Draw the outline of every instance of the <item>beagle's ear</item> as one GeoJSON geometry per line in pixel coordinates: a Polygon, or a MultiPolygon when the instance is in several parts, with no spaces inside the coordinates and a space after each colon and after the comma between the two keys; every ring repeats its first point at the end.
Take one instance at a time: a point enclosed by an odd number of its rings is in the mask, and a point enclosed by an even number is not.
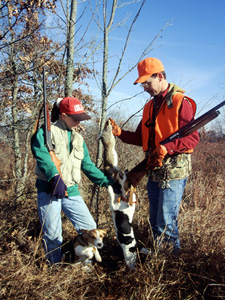
{"type": "Polygon", "coordinates": [[[108,229],[99,229],[99,230],[103,235],[107,235],[106,234],[108,231],[108,229]]]}
{"type": "Polygon", "coordinates": [[[81,229],[83,239],[86,241],[88,240],[88,232],[90,231],[83,229],[81,229]]]}
{"type": "Polygon", "coordinates": [[[83,235],[87,235],[89,231],[84,229],[81,229],[81,231],[83,235]]]}

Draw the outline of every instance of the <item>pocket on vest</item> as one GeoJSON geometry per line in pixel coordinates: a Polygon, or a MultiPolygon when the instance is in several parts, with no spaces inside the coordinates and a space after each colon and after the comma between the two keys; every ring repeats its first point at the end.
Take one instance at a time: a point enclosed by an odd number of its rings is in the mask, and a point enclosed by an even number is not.
{"type": "Polygon", "coordinates": [[[82,160],[84,158],[84,154],[83,147],[81,148],[76,147],[75,149],[74,147],[74,155],[76,159],[82,160]]]}

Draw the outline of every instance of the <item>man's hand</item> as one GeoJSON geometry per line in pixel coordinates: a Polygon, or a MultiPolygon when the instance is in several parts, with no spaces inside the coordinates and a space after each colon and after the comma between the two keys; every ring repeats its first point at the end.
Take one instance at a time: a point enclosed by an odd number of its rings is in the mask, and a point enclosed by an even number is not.
{"type": "Polygon", "coordinates": [[[109,118],[110,121],[112,126],[112,132],[114,136],[120,136],[122,132],[121,128],[119,127],[113,119],[109,118]]]}
{"type": "Polygon", "coordinates": [[[156,148],[153,152],[149,153],[147,164],[147,170],[150,169],[155,169],[157,167],[161,167],[164,158],[168,152],[165,146],[161,145],[160,146],[156,148]]]}
{"type": "Polygon", "coordinates": [[[57,174],[50,180],[52,196],[53,197],[60,199],[65,198],[65,195],[67,188],[59,174],[57,174]]]}

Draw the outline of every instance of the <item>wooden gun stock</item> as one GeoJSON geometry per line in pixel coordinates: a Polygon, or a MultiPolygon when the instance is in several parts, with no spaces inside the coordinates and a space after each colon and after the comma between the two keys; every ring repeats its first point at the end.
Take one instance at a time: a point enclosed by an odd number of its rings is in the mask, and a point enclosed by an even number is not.
{"type": "Polygon", "coordinates": [[[142,179],[147,173],[146,166],[147,168],[147,159],[144,159],[130,171],[126,174],[128,180],[131,185],[135,188],[136,188],[138,184],[139,184],[142,179]]]}
{"type": "Polygon", "coordinates": [[[61,178],[62,178],[62,176],[60,168],[61,162],[57,157],[55,154],[56,153],[52,150],[50,150],[49,153],[52,161],[55,165],[59,173],[61,178]]]}

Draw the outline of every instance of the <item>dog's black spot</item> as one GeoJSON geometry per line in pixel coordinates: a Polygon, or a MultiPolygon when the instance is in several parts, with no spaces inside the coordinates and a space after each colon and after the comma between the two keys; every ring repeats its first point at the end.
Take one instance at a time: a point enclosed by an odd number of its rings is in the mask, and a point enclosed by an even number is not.
{"type": "Polygon", "coordinates": [[[116,211],[115,213],[115,217],[116,225],[118,229],[121,233],[128,234],[131,232],[131,228],[132,228],[131,224],[129,222],[128,216],[124,214],[124,213],[120,211],[116,211]]]}
{"type": "Polygon", "coordinates": [[[68,241],[70,242],[63,241],[63,245],[61,251],[62,257],[64,257],[64,261],[70,263],[74,263],[75,261],[74,243],[73,241],[68,241]]]}
{"type": "Polygon", "coordinates": [[[118,230],[117,235],[117,237],[120,243],[123,244],[127,245],[131,244],[134,239],[133,237],[129,236],[125,236],[120,232],[118,230]]]}
{"type": "Polygon", "coordinates": [[[137,251],[137,247],[135,246],[131,247],[130,246],[129,250],[131,253],[135,253],[137,251]]]}

